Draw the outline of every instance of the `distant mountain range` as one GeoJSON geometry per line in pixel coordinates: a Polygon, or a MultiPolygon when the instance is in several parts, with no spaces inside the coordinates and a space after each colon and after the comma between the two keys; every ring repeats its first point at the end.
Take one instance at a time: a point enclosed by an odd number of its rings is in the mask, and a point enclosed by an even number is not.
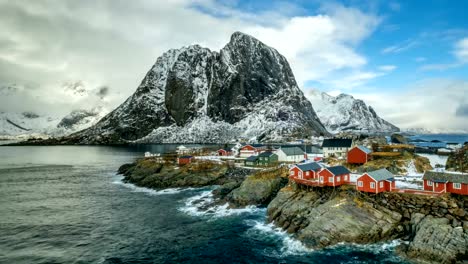
{"type": "Polygon", "coordinates": [[[316,90],[311,90],[307,95],[320,119],[330,133],[336,133],[343,132],[366,133],[387,133],[400,131],[399,128],[378,116],[374,109],[363,101],[346,94],[341,94],[335,97],[323,92],[316,90]]]}

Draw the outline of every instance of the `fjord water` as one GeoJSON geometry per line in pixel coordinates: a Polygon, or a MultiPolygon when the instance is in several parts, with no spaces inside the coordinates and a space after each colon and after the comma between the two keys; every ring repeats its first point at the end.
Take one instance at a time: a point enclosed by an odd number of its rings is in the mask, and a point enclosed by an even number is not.
{"type": "Polygon", "coordinates": [[[342,245],[319,251],[308,250],[289,235],[265,223],[266,208],[252,208],[232,210],[219,206],[206,211],[197,209],[197,202],[210,199],[210,188],[156,191],[121,183],[121,177],[114,174],[121,164],[132,161],[148,149],[159,152],[175,148],[170,145],[151,146],[120,147],[76,146],[11,147],[0,147],[0,263],[287,263],[401,263],[401,259],[394,254],[394,243],[379,244],[366,246],[342,245]]]}

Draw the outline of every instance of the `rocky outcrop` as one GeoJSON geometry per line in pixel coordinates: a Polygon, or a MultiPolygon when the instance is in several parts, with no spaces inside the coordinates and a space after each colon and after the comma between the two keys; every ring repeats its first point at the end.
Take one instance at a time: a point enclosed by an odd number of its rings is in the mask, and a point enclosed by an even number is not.
{"type": "Polygon", "coordinates": [[[98,123],[90,128],[63,139],[63,143],[93,144],[130,142],[128,141],[165,143],[223,143],[242,138],[264,141],[281,141],[291,137],[306,137],[328,133],[320,121],[311,105],[297,84],[291,69],[286,59],[274,49],[246,34],[237,32],[232,35],[229,43],[218,52],[196,45],[170,50],[163,54],[147,74],[133,95],[98,123]]]}
{"type": "Polygon", "coordinates": [[[456,151],[450,154],[447,160],[446,165],[446,169],[449,170],[464,172],[468,172],[468,145],[465,145],[463,148],[456,151]]]}
{"type": "Polygon", "coordinates": [[[391,141],[392,143],[401,144],[408,144],[408,139],[404,136],[401,134],[392,134],[391,137],[391,141]]]}
{"type": "Polygon", "coordinates": [[[288,181],[284,174],[284,171],[278,170],[274,170],[270,172],[259,172],[250,176],[245,179],[239,187],[235,189],[227,196],[227,200],[233,205],[237,207],[241,206],[252,205],[265,205],[269,203],[276,195],[281,188],[285,186],[288,181]],[[267,174],[271,174],[267,176],[267,174]]]}
{"type": "Polygon", "coordinates": [[[344,186],[337,188],[316,188],[312,190],[293,184],[282,189],[268,206],[268,216],[269,220],[291,233],[306,245],[313,248],[321,248],[342,242],[359,243],[369,243],[396,238],[409,241],[399,247],[398,252],[411,259],[433,263],[452,263],[463,260],[468,260],[467,242],[468,224],[468,197],[462,196],[427,196],[396,193],[366,194],[358,192],[353,188],[344,186]]]}
{"type": "Polygon", "coordinates": [[[422,214],[416,213],[411,218],[413,240],[406,246],[402,246],[399,250],[400,252],[410,258],[433,263],[453,263],[457,261],[468,261],[468,227],[458,226],[454,227],[449,219],[445,218],[436,218],[430,215],[426,216],[422,214]]]}
{"type": "Polygon", "coordinates": [[[198,187],[230,183],[239,185],[242,181],[250,172],[249,170],[229,167],[225,165],[207,162],[189,164],[181,167],[170,164],[161,164],[150,158],[145,158],[130,164],[124,164],[119,168],[118,173],[123,174],[125,182],[133,183],[138,186],[156,189],[182,187],[198,187]]]}
{"type": "Polygon", "coordinates": [[[320,248],[336,244],[341,242],[368,243],[380,241],[394,237],[402,227],[398,225],[402,217],[400,214],[387,210],[378,210],[368,203],[359,203],[350,198],[346,193],[342,192],[334,194],[322,195],[325,193],[306,191],[297,191],[290,188],[283,188],[277,196],[268,206],[268,216],[270,221],[290,232],[294,232],[297,238],[304,242],[307,246],[315,248],[320,248]]]}

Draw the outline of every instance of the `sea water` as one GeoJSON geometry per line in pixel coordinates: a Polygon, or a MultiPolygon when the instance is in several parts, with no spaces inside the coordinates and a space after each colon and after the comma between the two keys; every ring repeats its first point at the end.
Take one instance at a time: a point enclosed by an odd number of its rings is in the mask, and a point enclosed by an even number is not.
{"type": "Polygon", "coordinates": [[[129,147],[73,146],[0,147],[0,263],[302,263],[400,263],[404,261],[393,252],[398,241],[368,245],[341,244],[321,250],[308,249],[294,237],[266,221],[266,209],[253,206],[242,209],[229,209],[226,204],[209,205],[214,200],[210,190],[217,187],[193,188],[175,188],[163,190],[150,190],[121,182],[123,178],[115,173],[119,166],[143,155],[144,151],[162,152],[175,146],[158,145],[129,147]]]}

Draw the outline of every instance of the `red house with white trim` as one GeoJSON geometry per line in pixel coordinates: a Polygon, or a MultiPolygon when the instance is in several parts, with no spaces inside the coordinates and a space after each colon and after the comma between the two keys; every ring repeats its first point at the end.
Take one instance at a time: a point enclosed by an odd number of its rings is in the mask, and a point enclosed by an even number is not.
{"type": "Polygon", "coordinates": [[[354,147],[348,151],[347,158],[347,163],[352,164],[364,164],[368,162],[372,151],[369,149],[363,146],[356,146],[354,147]]]}
{"type": "Polygon", "coordinates": [[[389,192],[396,188],[395,183],[394,175],[386,169],[381,169],[365,173],[358,178],[356,183],[356,187],[358,191],[374,193],[389,192]]]}
{"type": "Polygon", "coordinates": [[[468,174],[464,173],[450,172],[446,172],[426,171],[423,177],[423,182],[424,190],[439,193],[443,193],[447,192],[455,194],[468,195],[468,174]]]}
{"type": "Polygon", "coordinates": [[[290,174],[290,177],[294,177],[299,179],[312,180],[318,180],[318,172],[322,169],[321,165],[315,162],[310,162],[312,163],[308,163],[298,164],[294,166],[289,170],[290,174]]]}
{"type": "Polygon", "coordinates": [[[319,182],[321,185],[328,186],[339,186],[343,184],[349,183],[350,179],[350,172],[346,167],[342,166],[335,166],[331,167],[328,167],[324,168],[318,172],[319,182]]]}
{"type": "Polygon", "coordinates": [[[178,165],[184,165],[188,164],[192,162],[194,158],[193,156],[180,156],[182,157],[178,157],[177,160],[178,165]]]}
{"type": "Polygon", "coordinates": [[[257,144],[249,144],[240,148],[239,152],[239,156],[241,157],[245,157],[246,158],[251,156],[255,156],[267,150],[267,148],[265,145],[257,144]]]}
{"type": "Polygon", "coordinates": [[[232,151],[231,149],[223,148],[224,149],[219,149],[217,152],[219,157],[220,156],[230,156],[232,155],[232,151]]]}

